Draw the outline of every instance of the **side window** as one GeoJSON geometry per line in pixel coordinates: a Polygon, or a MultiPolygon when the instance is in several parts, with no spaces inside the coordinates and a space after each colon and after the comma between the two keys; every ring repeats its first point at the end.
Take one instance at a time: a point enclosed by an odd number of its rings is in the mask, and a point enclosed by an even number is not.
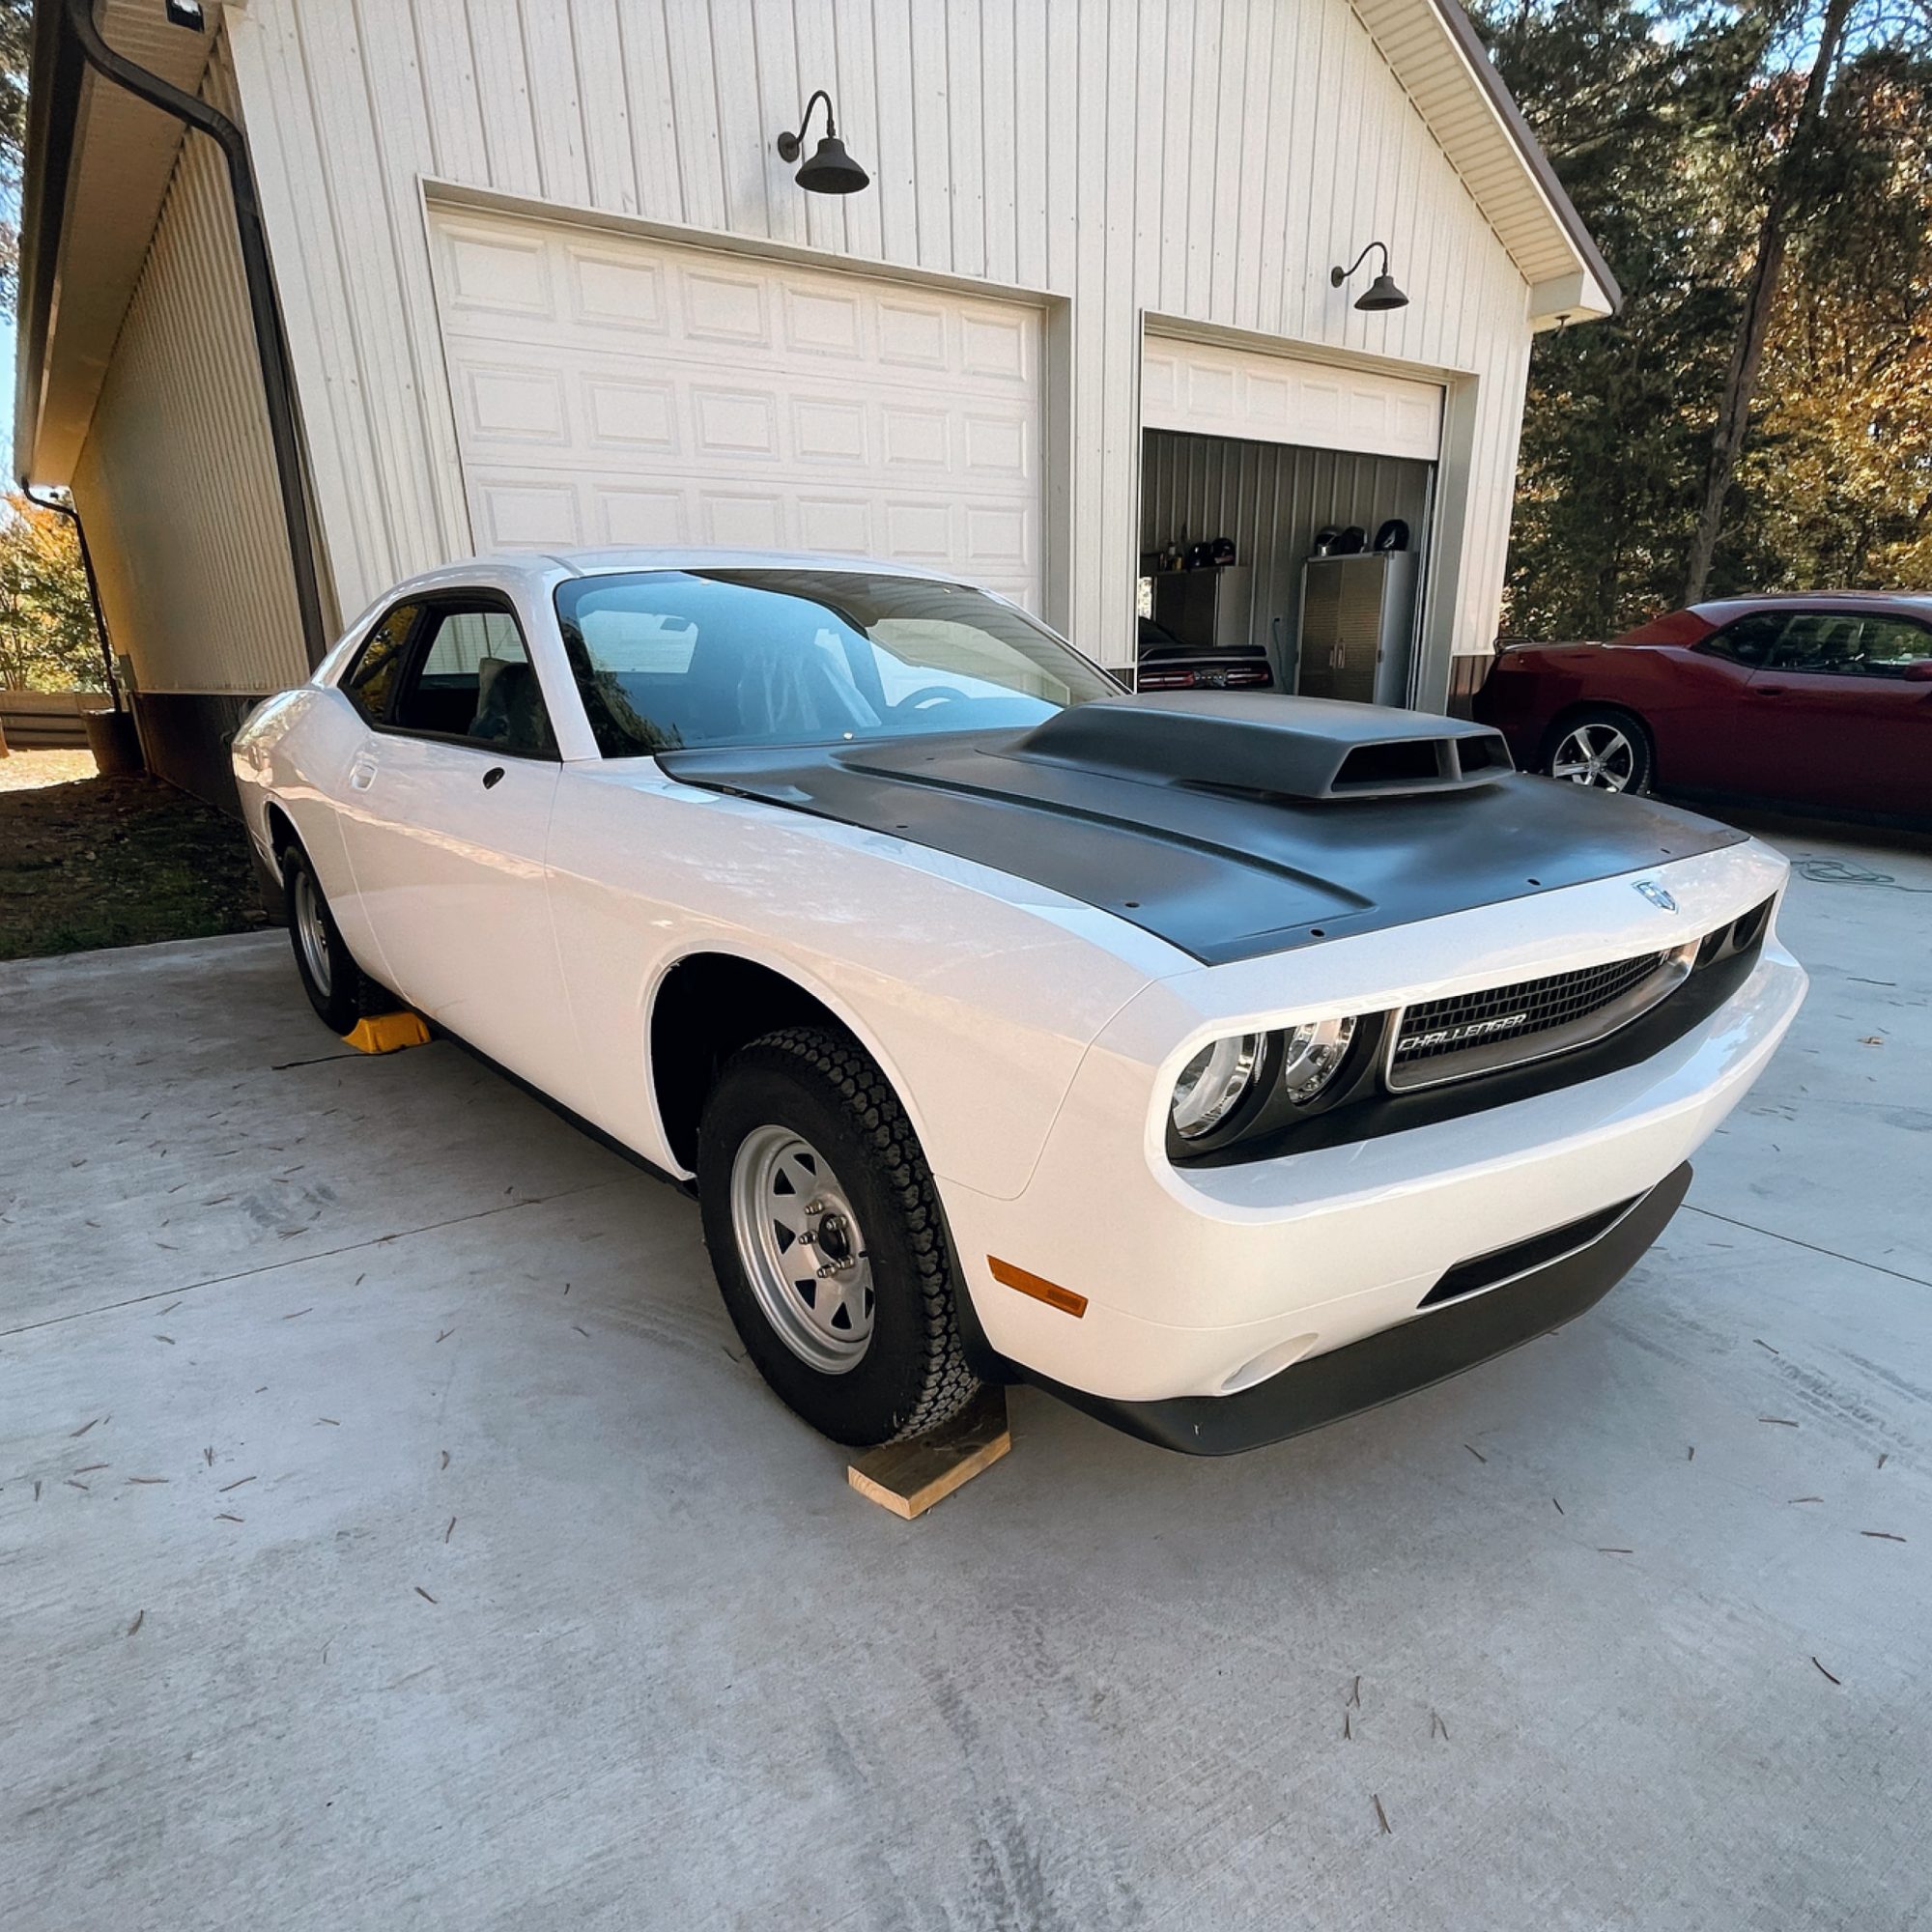
{"type": "Polygon", "coordinates": [[[395,687],[397,672],[422,609],[419,604],[402,604],[388,611],[368,636],[339,686],[367,722],[381,723],[385,715],[395,687]]]}
{"type": "Polygon", "coordinates": [[[1805,613],[1791,618],[1766,662],[1766,668],[1789,672],[1832,672],[1857,669],[1861,620],[1857,616],[1829,613],[1805,613]]]}
{"type": "Polygon", "coordinates": [[[556,756],[555,743],[535,673],[514,616],[497,607],[436,608],[390,714],[392,728],[469,741],[480,747],[526,755],[556,756]]]}
{"type": "Polygon", "coordinates": [[[1861,673],[1882,676],[1898,676],[1908,664],[1932,659],[1932,633],[1906,619],[1882,616],[1861,618],[1858,662],[1849,668],[1861,673]]]}
{"type": "Polygon", "coordinates": [[[1757,668],[1769,662],[1792,620],[1784,614],[1767,612],[1745,616],[1712,636],[1703,647],[1749,668],[1757,668]]]}

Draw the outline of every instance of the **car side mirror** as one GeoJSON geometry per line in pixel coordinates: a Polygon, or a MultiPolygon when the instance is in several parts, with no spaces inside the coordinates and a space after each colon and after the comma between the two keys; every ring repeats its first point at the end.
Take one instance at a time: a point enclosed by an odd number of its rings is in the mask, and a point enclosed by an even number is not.
{"type": "Polygon", "coordinates": [[[1902,677],[1908,681],[1922,683],[1932,683],[1932,658],[1910,662],[1904,666],[1901,672],[1902,677]]]}

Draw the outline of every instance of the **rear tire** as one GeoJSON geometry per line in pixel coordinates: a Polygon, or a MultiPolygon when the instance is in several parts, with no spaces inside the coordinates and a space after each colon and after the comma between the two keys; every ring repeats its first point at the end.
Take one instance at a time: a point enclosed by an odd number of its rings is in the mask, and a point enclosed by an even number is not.
{"type": "Polygon", "coordinates": [[[801,1026],[756,1039],[730,1059],[707,1101],[699,1132],[697,1184],[706,1244],[727,1311],[751,1357],[774,1391],[805,1421],[838,1443],[866,1447],[927,1434],[963,1410],[980,1385],[965,1358],[951,1245],[930,1172],[905,1113],[881,1070],[850,1038],[801,1026]]]}
{"type": "MultiPolygon", "coordinates": [[[[304,989],[318,1016],[337,1035],[347,1037],[369,1009],[369,995],[378,990],[357,966],[344,942],[308,857],[298,844],[291,843],[281,856],[285,912],[297,966],[304,989]]],[[[375,1009],[383,1009],[380,996],[375,1009]]]]}
{"type": "Polygon", "coordinates": [[[1648,729],[1634,714],[1611,706],[1589,706],[1571,714],[1551,729],[1544,747],[1539,768],[1550,777],[1583,786],[1641,795],[1650,792],[1655,767],[1654,749],[1648,729]]]}

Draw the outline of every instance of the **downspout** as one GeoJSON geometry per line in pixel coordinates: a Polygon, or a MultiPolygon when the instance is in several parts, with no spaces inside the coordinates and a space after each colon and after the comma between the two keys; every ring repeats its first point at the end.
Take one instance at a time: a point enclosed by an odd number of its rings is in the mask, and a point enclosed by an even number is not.
{"type": "Polygon", "coordinates": [[[113,699],[113,707],[118,713],[125,708],[114,666],[110,640],[95,570],[83,524],[76,507],[51,498],[37,497],[24,477],[19,481],[21,493],[29,502],[66,518],[73,527],[82,563],[106,678],[107,688],[113,699]]]}
{"type": "Polygon", "coordinates": [[[65,16],[86,64],[105,79],[215,141],[226,162],[276,469],[306,658],[311,667],[320,663],[328,643],[304,481],[290,358],[275,295],[254,178],[244,136],[235,124],[210,104],[132,62],[105,43],[93,17],[93,0],[66,0],[65,16]]]}

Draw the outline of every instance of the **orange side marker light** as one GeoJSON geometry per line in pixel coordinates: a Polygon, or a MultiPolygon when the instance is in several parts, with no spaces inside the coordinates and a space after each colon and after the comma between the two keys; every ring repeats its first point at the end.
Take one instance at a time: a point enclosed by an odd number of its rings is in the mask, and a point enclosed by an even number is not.
{"type": "Polygon", "coordinates": [[[987,1257],[990,1270],[997,1281],[1076,1319],[1083,1317],[1088,1305],[1088,1297],[1059,1286],[1026,1270],[993,1257],[987,1257]]]}

